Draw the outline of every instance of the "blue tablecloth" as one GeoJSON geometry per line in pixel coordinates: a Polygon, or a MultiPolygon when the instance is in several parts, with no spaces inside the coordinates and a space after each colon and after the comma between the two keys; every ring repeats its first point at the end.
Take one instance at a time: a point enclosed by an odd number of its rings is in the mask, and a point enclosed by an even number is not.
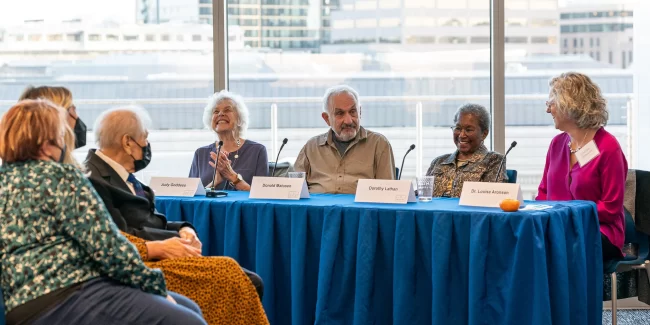
{"type": "Polygon", "coordinates": [[[202,197],[189,198],[159,197],[155,206],[171,220],[192,222],[204,244],[203,254],[232,256],[243,266],[257,272],[265,281],[264,305],[271,324],[411,324],[470,325],[525,324],[582,325],[601,324],[603,276],[600,233],[595,204],[588,202],[550,202],[554,209],[505,213],[498,209],[459,207],[457,199],[435,199],[430,203],[413,203],[405,205],[355,203],[352,195],[317,195],[298,201],[250,200],[247,192],[230,192],[229,197],[214,199],[202,197]]]}

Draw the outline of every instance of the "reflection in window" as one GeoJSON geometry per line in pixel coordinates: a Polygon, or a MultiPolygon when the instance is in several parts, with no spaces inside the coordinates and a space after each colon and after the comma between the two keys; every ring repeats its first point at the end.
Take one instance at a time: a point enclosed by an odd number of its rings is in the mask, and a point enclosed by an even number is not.
{"type": "Polygon", "coordinates": [[[508,27],[525,27],[527,23],[527,20],[524,18],[519,19],[515,18],[510,18],[512,19],[508,19],[505,21],[505,25],[508,27]]]}
{"type": "Polygon", "coordinates": [[[552,38],[550,37],[546,37],[535,36],[531,37],[531,43],[536,44],[554,44],[554,42],[552,42],[552,38]]]}
{"type": "Polygon", "coordinates": [[[355,9],[360,10],[373,10],[377,8],[377,1],[369,1],[365,0],[367,1],[357,1],[355,5],[355,9]]]}
{"type": "Polygon", "coordinates": [[[435,4],[434,0],[405,0],[404,4],[405,8],[435,8],[435,4]]]}
{"type": "Polygon", "coordinates": [[[66,36],[66,40],[70,42],[77,42],[81,40],[81,36],[78,32],[77,34],[67,34],[66,36]]]}
{"type": "Polygon", "coordinates": [[[489,10],[490,4],[490,0],[469,0],[469,4],[468,5],[469,9],[482,9],[489,10]]]}
{"type": "Polygon", "coordinates": [[[558,6],[558,1],[556,0],[532,0],[534,1],[530,1],[530,9],[533,10],[537,9],[546,10],[557,10],[558,6]]]}
{"type": "Polygon", "coordinates": [[[408,36],[406,39],[406,43],[411,44],[431,44],[435,43],[435,37],[433,36],[408,36]]]}
{"type": "Polygon", "coordinates": [[[379,20],[379,26],[382,27],[396,27],[400,26],[401,20],[400,18],[383,18],[379,20]]]}
{"type": "Polygon", "coordinates": [[[471,37],[470,39],[470,43],[475,44],[489,44],[490,42],[490,37],[486,36],[478,36],[476,37],[471,37]]]}
{"type": "Polygon", "coordinates": [[[505,5],[505,9],[516,10],[527,10],[528,8],[528,0],[505,0],[504,7],[505,5]]]}
{"type": "Polygon", "coordinates": [[[63,39],[63,35],[59,34],[52,34],[48,35],[48,41],[52,41],[56,42],[57,41],[62,41],[63,39]]]}
{"type": "Polygon", "coordinates": [[[465,37],[461,37],[450,36],[446,37],[442,37],[439,39],[439,43],[444,44],[463,44],[467,43],[467,39],[465,37]]]}
{"type": "Polygon", "coordinates": [[[505,37],[505,43],[518,44],[523,44],[527,43],[527,37],[505,37]]]}
{"type": "Polygon", "coordinates": [[[333,23],[333,28],[336,29],[347,29],[354,28],[354,20],[335,20],[333,23]]]}
{"type": "Polygon", "coordinates": [[[460,19],[454,18],[441,18],[438,20],[442,23],[439,25],[446,27],[463,27],[463,23],[460,19]]]}
{"type": "Polygon", "coordinates": [[[531,19],[530,22],[530,26],[533,27],[554,27],[558,24],[557,20],[553,19],[531,19]]]}
{"type": "Polygon", "coordinates": [[[376,28],[377,24],[377,20],[375,19],[360,19],[356,20],[356,27],[359,28],[376,28]]]}
{"type": "Polygon", "coordinates": [[[399,37],[380,37],[379,39],[379,43],[398,44],[402,42],[401,41],[399,37]]]}
{"type": "Polygon", "coordinates": [[[467,0],[438,0],[437,7],[437,8],[442,9],[467,9],[467,0]]]}
{"type": "Polygon", "coordinates": [[[399,0],[380,0],[379,3],[379,8],[382,9],[395,9],[400,8],[401,4],[399,0]]]}
{"type": "Polygon", "coordinates": [[[431,27],[435,26],[435,22],[434,19],[426,17],[406,17],[404,23],[405,26],[410,27],[431,27]]]}
{"type": "Polygon", "coordinates": [[[490,26],[490,22],[488,18],[471,18],[469,22],[469,26],[475,27],[479,27],[490,26]]]}

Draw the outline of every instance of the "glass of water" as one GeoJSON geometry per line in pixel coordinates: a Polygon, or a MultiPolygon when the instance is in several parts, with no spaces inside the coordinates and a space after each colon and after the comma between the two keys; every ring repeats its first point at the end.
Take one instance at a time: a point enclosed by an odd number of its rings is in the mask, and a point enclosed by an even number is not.
{"type": "Polygon", "coordinates": [[[305,172],[288,172],[287,177],[290,178],[305,178],[306,174],[305,172]]]}
{"type": "Polygon", "coordinates": [[[432,201],[433,190],[434,186],[434,176],[423,176],[417,178],[418,198],[419,202],[428,202],[432,201]]]}

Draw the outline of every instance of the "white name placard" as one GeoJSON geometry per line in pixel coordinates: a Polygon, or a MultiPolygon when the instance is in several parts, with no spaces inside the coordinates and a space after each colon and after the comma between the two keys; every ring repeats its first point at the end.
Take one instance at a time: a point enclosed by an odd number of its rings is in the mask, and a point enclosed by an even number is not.
{"type": "Polygon", "coordinates": [[[416,200],[411,181],[407,180],[391,180],[369,179],[362,179],[358,180],[355,198],[355,202],[380,203],[405,204],[409,202],[415,202],[416,200]]]}
{"type": "Polygon", "coordinates": [[[296,200],[303,198],[309,198],[309,194],[306,182],[304,178],[265,177],[253,176],[249,198],[256,199],[273,199],[296,200]]]}
{"type": "Polygon", "coordinates": [[[154,191],[156,196],[178,196],[191,197],[197,195],[205,195],[206,193],[201,181],[199,178],[186,178],[164,177],[151,177],[149,186],[154,191]]]}
{"type": "Polygon", "coordinates": [[[507,183],[475,182],[464,182],[460,198],[459,205],[486,207],[495,207],[499,208],[499,203],[505,199],[517,199],[522,207],[523,203],[523,196],[519,184],[507,183]]]}

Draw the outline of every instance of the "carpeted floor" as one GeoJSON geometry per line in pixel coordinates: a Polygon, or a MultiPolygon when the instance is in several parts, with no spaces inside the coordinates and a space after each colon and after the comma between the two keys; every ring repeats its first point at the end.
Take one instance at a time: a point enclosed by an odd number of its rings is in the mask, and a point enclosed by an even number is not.
{"type": "MultiPolygon", "coordinates": [[[[618,325],[650,325],[650,310],[646,309],[619,309],[617,313],[618,320],[617,318],[618,325]]],[[[603,325],[612,325],[611,310],[603,310],[603,325]]]]}

